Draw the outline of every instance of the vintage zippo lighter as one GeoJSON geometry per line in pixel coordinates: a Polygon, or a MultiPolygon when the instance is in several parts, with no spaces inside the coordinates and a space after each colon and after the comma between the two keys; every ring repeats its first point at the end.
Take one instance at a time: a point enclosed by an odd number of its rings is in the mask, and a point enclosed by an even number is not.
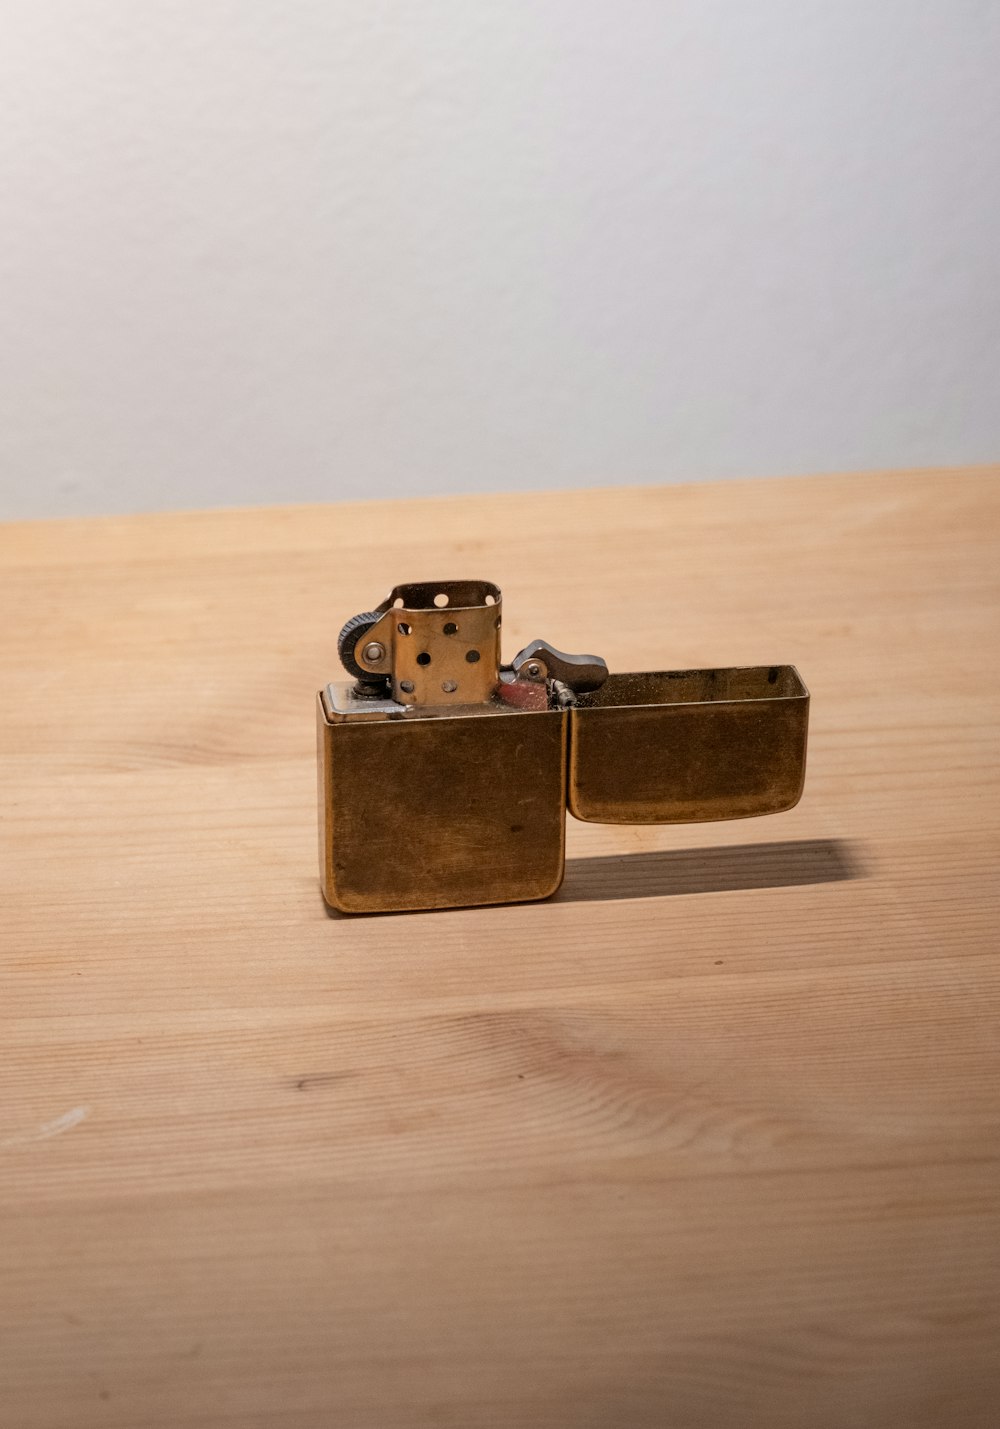
{"type": "Polygon", "coordinates": [[[804,781],[809,694],[794,667],[781,666],[610,674],[600,657],[564,655],[541,640],[534,640],[505,667],[501,662],[501,592],[485,580],[401,584],[372,612],[353,616],[339,633],[339,658],[352,679],[327,685],[318,695],[318,759],[321,882],[325,899],[337,910],[354,913],[418,910],[543,899],[557,890],[563,877],[566,809],[580,820],[616,824],[687,823],[777,813],[797,804],[804,781]]]}

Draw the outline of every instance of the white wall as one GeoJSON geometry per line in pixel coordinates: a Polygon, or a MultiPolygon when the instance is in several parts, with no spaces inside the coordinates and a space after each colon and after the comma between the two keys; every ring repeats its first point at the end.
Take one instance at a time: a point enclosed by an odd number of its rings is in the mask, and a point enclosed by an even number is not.
{"type": "Polygon", "coordinates": [[[980,461],[1000,458],[1000,4],[997,0],[292,0],[0,0],[0,282],[0,514],[8,516],[740,475],[980,461]]]}

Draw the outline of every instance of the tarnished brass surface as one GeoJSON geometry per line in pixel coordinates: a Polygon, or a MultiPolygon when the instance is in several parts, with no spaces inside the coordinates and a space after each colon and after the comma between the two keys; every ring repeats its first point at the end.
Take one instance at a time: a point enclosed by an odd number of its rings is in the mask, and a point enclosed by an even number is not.
{"type": "Polygon", "coordinates": [[[804,778],[809,695],[793,666],[779,666],[610,675],[601,656],[566,655],[542,639],[533,641],[502,666],[500,588],[482,580],[400,584],[375,609],[349,618],[337,638],[340,661],[353,681],[328,683],[318,698],[321,877],[326,902],[343,913],[403,911],[542,899],[556,890],[563,876],[566,808],[583,821],[629,824],[720,820],[779,812],[798,802],[804,778]]]}
{"type": "Polygon", "coordinates": [[[564,864],[567,712],[563,710],[521,711],[497,705],[477,716],[473,707],[455,715],[439,710],[356,718],[334,713],[321,693],[318,703],[318,744],[321,882],[326,901],[337,910],[350,913],[415,910],[540,899],[552,894],[561,882],[564,864]]]}
{"type": "Polygon", "coordinates": [[[359,666],[373,674],[385,674],[391,681],[393,698],[400,704],[462,705],[489,700],[499,679],[502,602],[500,589],[487,581],[448,581],[434,583],[414,583],[396,586],[379,609],[379,619],[360,640],[357,655],[359,666]],[[382,651],[372,659],[365,653],[372,645],[382,651]]]}
{"type": "Polygon", "coordinates": [[[610,823],[683,823],[738,818],[784,811],[799,801],[804,780],[809,694],[792,666],[762,667],[611,675],[599,690],[580,696],[570,715],[568,798],[570,813],[584,821],[610,823]]]}

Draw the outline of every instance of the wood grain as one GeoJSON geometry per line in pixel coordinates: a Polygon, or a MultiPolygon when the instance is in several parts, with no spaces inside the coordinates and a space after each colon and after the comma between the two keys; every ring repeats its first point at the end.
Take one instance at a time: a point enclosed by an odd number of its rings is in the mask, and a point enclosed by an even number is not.
{"type": "Polygon", "coordinates": [[[0,1013],[0,1424],[11,1429],[417,1429],[421,1426],[603,1429],[607,1426],[994,1426],[1000,1401],[1000,952],[998,945],[1000,472],[990,469],[9,525],[0,536],[3,943],[0,1013]],[[313,692],[334,671],[338,624],[401,578],[482,575],[504,586],[506,651],[541,633],[563,649],[599,649],[615,669],[795,662],[813,693],[810,761],[803,803],[776,819],[665,830],[570,825],[567,885],[551,904],[353,920],[327,918],[316,887],[313,692]]]}

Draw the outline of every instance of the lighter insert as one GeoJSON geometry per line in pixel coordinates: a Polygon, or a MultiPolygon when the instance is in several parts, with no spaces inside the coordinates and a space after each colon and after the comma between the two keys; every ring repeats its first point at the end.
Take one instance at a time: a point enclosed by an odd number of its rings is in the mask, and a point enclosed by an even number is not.
{"type": "Polygon", "coordinates": [[[375,611],[353,616],[340,633],[337,650],[351,681],[330,683],[318,695],[318,758],[321,883],[326,902],[344,913],[407,911],[543,899],[556,891],[563,880],[566,808],[579,820],[617,824],[686,823],[776,813],[796,805],[804,781],[809,695],[795,668],[782,666],[610,674],[602,658],[565,655],[535,639],[505,667],[500,661],[501,592],[484,580],[399,585],[375,611]]]}

